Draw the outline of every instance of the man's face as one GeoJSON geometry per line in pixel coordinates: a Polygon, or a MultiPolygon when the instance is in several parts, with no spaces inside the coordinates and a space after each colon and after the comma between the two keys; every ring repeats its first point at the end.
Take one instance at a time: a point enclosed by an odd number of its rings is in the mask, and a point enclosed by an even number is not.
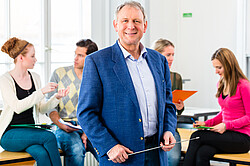
{"type": "Polygon", "coordinates": [[[117,16],[117,20],[114,20],[113,23],[115,29],[119,36],[120,42],[121,43],[123,47],[127,48],[133,45],[139,45],[140,41],[140,40],[145,32],[146,32],[147,26],[147,22],[144,22],[143,14],[140,9],[133,7],[128,6],[124,6],[120,11],[117,16]]]}
{"type": "Polygon", "coordinates": [[[87,48],[85,47],[77,47],[75,51],[74,66],[74,68],[81,69],[83,69],[85,58],[87,56],[86,51],[87,53],[87,48]]]}

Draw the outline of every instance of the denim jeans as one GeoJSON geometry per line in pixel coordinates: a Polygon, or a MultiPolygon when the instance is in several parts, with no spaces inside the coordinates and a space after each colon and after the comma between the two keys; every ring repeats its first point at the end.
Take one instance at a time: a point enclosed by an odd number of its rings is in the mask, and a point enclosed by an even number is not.
{"type": "MultiPolygon", "coordinates": [[[[177,143],[172,150],[167,152],[168,160],[168,165],[171,166],[179,166],[179,164],[181,157],[181,143],[177,143]]],[[[179,142],[180,140],[180,136],[178,132],[179,131],[176,131],[174,136],[176,140],[176,142],[179,142]]]]}
{"type": "MultiPolygon", "coordinates": [[[[85,149],[85,147],[82,141],[81,136],[83,132],[82,130],[78,130],[70,133],[68,133],[63,130],[58,128],[58,129],[54,131],[54,133],[56,137],[58,143],[58,147],[62,150],[63,150],[65,154],[64,161],[65,165],[68,166],[84,166],[84,163],[85,153],[89,151],[90,152],[93,154],[97,161],[99,161],[98,157],[90,141],[88,139],[87,142],[87,149],[85,149]]],[[[74,122],[71,123],[74,124],[74,122]]]]}
{"type": "Polygon", "coordinates": [[[38,166],[61,166],[60,154],[59,153],[57,144],[56,139],[53,133],[49,131],[43,130],[45,129],[23,128],[15,128],[8,131],[2,136],[1,140],[1,144],[2,148],[8,151],[16,152],[25,151],[29,153],[36,161],[38,166]]]}

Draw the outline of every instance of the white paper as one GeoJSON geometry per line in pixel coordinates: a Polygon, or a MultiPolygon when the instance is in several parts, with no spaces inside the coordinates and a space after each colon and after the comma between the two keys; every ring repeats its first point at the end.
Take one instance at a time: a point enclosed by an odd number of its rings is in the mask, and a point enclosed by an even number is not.
{"type": "Polygon", "coordinates": [[[59,119],[59,122],[72,128],[77,129],[82,129],[80,126],[80,125],[75,126],[70,123],[68,123],[64,121],[61,119],[59,119]]]}

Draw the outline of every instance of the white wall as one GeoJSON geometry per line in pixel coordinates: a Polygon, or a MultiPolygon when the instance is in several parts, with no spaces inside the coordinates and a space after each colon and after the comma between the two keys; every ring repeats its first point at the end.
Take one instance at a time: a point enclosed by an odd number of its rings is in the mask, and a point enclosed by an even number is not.
{"type": "Polygon", "coordinates": [[[185,102],[185,106],[190,106],[212,108],[218,108],[217,99],[214,97],[216,92],[216,84],[219,78],[215,73],[210,60],[213,53],[220,47],[226,47],[232,50],[238,56],[237,58],[241,66],[244,67],[244,47],[242,47],[244,38],[242,35],[242,26],[244,25],[242,15],[242,11],[245,5],[236,0],[177,0],[174,2],[170,0],[166,1],[157,0],[158,4],[155,4],[152,0],[150,5],[151,21],[150,38],[152,42],[160,37],[166,38],[172,40],[176,46],[176,54],[175,61],[173,65],[173,70],[179,72],[184,79],[191,79],[191,81],[184,84],[184,89],[195,89],[199,92],[185,102]],[[183,13],[192,13],[192,18],[183,18],[183,13]]]}
{"type": "Polygon", "coordinates": [[[246,41],[247,39],[246,48],[246,52],[250,58],[250,3],[248,0],[246,5],[247,7],[246,6],[247,16],[249,17],[246,18],[247,22],[246,31],[247,29],[247,33],[246,36],[247,34],[247,38],[246,41]]]}
{"type": "Polygon", "coordinates": [[[247,15],[246,13],[247,16],[246,21],[247,21],[246,26],[246,33],[247,37],[246,42],[246,50],[247,62],[246,62],[248,66],[249,67],[245,67],[247,68],[247,73],[249,80],[250,78],[250,3],[248,0],[246,6],[247,15]]]}
{"type": "MultiPolygon", "coordinates": [[[[148,16],[148,29],[142,42],[148,47],[152,46],[153,42],[159,38],[165,38],[170,40],[176,45],[176,52],[175,61],[173,65],[173,70],[178,72],[182,75],[183,79],[191,79],[191,81],[184,84],[184,89],[191,89],[198,90],[198,93],[193,96],[185,102],[185,105],[191,107],[218,108],[217,99],[215,98],[216,88],[216,84],[219,78],[215,73],[210,59],[215,50],[221,47],[227,47],[237,54],[240,65],[244,68],[244,47],[241,46],[244,44],[244,37],[242,31],[244,24],[244,18],[242,18],[244,5],[245,0],[237,1],[239,0],[151,0],[142,0],[141,2],[145,8],[148,16]],[[192,13],[192,18],[183,18],[183,13],[192,13]]],[[[92,38],[97,41],[101,48],[108,46],[114,43],[117,37],[112,24],[113,18],[113,14],[116,8],[123,0],[104,0],[106,1],[92,0],[92,38]]]]}

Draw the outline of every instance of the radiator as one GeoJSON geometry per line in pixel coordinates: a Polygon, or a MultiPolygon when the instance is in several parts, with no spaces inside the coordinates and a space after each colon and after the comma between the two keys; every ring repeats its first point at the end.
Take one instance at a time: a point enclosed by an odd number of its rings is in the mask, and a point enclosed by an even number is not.
{"type": "Polygon", "coordinates": [[[85,156],[85,159],[84,166],[99,166],[99,165],[94,156],[89,152],[87,152],[85,156]]]}

